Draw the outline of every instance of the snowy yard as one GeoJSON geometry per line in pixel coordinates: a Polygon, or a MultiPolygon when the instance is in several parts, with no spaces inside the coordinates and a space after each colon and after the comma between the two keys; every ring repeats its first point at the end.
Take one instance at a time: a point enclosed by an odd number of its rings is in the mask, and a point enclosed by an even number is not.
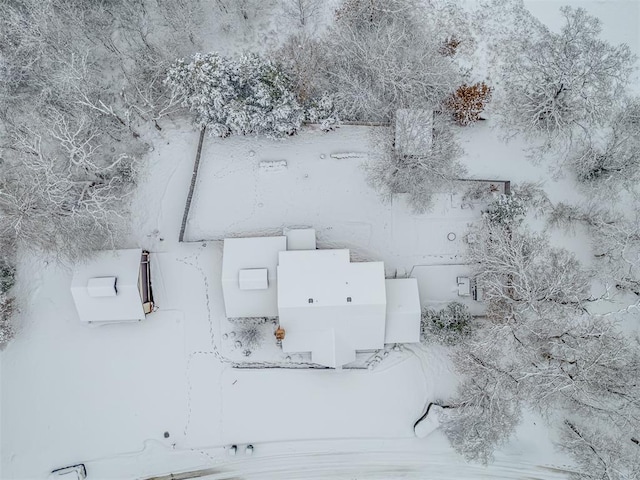
{"type": "MultiPolygon", "coordinates": [[[[234,369],[220,355],[223,313],[219,273],[221,248],[217,241],[177,245],[180,208],[186,193],[193,155],[182,155],[176,164],[176,152],[192,152],[197,132],[176,127],[165,152],[157,156],[150,180],[139,193],[138,203],[161,205],[157,216],[142,217],[135,242],[155,251],[152,257],[152,277],[157,311],[141,324],[88,327],[78,323],[69,291],[70,273],[52,267],[44,268],[33,258],[29,276],[31,299],[23,335],[2,354],[3,412],[13,412],[11,418],[3,416],[2,454],[3,474],[10,478],[43,477],[49,469],[83,460],[98,478],[129,478],[161,472],[156,468],[171,459],[171,465],[208,465],[207,455],[222,455],[221,446],[254,442],[262,449],[271,442],[330,439],[404,438],[411,442],[413,424],[430,400],[446,395],[455,385],[455,378],[437,348],[401,354],[399,360],[383,361],[375,371],[298,371],[234,369]],[[133,452],[143,451],[141,458],[158,458],[149,466],[127,460],[133,452]],[[32,355],[33,350],[47,356],[46,363],[32,355]],[[29,394],[11,395],[26,388],[29,394]],[[203,453],[193,458],[193,449],[203,453]]],[[[388,225],[375,219],[384,212],[388,222],[413,223],[414,247],[418,246],[421,217],[405,213],[392,217],[397,205],[384,205],[365,183],[358,165],[340,160],[327,160],[339,168],[349,168],[360,193],[376,211],[369,213],[363,200],[357,200],[350,210],[367,219],[373,232],[365,246],[378,256],[378,250],[393,262],[394,243],[388,225]]],[[[345,238],[328,228],[322,232],[326,247],[338,243],[359,245],[360,239],[343,226],[345,238]]],[[[451,257],[461,245],[445,239],[433,247],[438,254],[451,257]]],[[[332,133],[354,152],[351,128],[332,133]]],[[[423,216],[444,234],[442,210],[423,216]]],[[[256,216],[259,231],[269,228],[277,212],[268,217],[256,216]]],[[[469,219],[460,208],[451,225],[460,224],[460,234],[469,219]]],[[[396,264],[410,271],[418,249],[396,264]]],[[[222,206],[210,209],[210,218],[231,218],[222,206]]],[[[421,454],[410,461],[412,465],[428,465],[431,457],[421,454]]],[[[454,209],[457,202],[444,195],[440,208],[454,209]]],[[[216,223],[202,214],[195,219],[211,229],[216,223]]],[[[324,225],[330,227],[331,213],[323,209],[324,225]]],[[[275,177],[291,171],[259,173],[275,177]]],[[[337,218],[363,220],[339,212],[337,218]]],[[[345,444],[349,451],[360,451],[356,444],[345,444]]],[[[203,212],[200,196],[195,211],[203,212]]],[[[352,186],[341,184],[348,195],[352,186]]]]}
{"type": "Polygon", "coordinates": [[[185,234],[185,240],[208,240],[232,237],[281,234],[283,227],[309,226],[316,229],[319,248],[350,248],[357,258],[384,260],[388,275],[393,276],[397,267],[409,271],[416,263],[444,263],[459,262],[464,249],[463,237],[469,225],[480,218],[480,208],[463,208],[460,204],[461,191],[436,194],[436,204],[431,212],[415,216],[400,195],[390,199],[382,199],[367,182],[363,167],[371,150],[370,138],[379,127],[344,126],[335,131],[325,133],[313,128],[306,129],[297,136],[285,140],[239,137],[224,139],[207,138],[204,143],[198,180],[185,234]],[[260,167],[261,163],[285,161],[287,166],[269,171],[260,167]],[[332,154],[357,154],[354,158],[332,158],[332,154]],[[455,236],[454,241],[446,238],[452,231],[455,236]]]}
{"type": "MultiPolygon", "coordinates": [[[[314,125],[281,139],[234,134],[226,138],[205,137],[197,181],[182,243],[178,238],[200,131],[188,121],[168,116],[133,131],[149,149],[141,154],[139,185],[135,185],[129,231],[119,248],[142,248],[151,251],[151,278],[156,309],[140,323],[89,325],[79,321],[70,290],[73,262],[57,262],[53,254],[18,249],[16,337],[0,354],[0,479],[44,479],[55,468],[84,462],[90,480],[178,478],[172,474],[194,472],[189,478],[278,480],[293,479],[561,480],[579,467],[557,444],[560,434],[523,400],[522,420],[504,443],[498,443],[494,461],[488,465],[466,461],[454,448],[441,428],[424,438],[416,438],[412,427],[430,402],[450,402],[463,379],[449,347],[437,343],[411,344],[359,355],[357,369],[308,369],[311,354],[285,354],[275,340],[275,319],[265,319],[252,352],[247,355],[242,323],[226,319],[221,276],[224,237],[280,235],[286,227],[314,227],[319,249],[349,248],[352,261],[384,261],[386,277],[416,277],[422,307],[441,309],[451,302],[464,303],[472,315],[484,316],[487,305],[474,299],[464,280],[474,276],[467,255],[469,229],[480,223],[482,210],[500,191],[473,203],[465,197],[465,185],[479,182],[458,182],[453,189],[436,193],[433,209],[420,215],[412,212],[405,193],[382,199],[368,182],[362,165],[373,158],[373,138],[382,127],[345,125],[326,133],[314,125]],[[244,450],[249,443],[255,447],[251,457],[244,450]],[[238,445],[237,456],[230,456],[230,446],[238,445]]],[[[528,142],[519,137],[504,142],[489,105],[485,121],[451,130],[464,150],[460,158],[467,180],[511,181],[512,188],[529,181],[543,188],[551,204],[586,205],[592,194],[572,173],[560,172],[554,159],[527,159],[528,142]]],[[[275,47],[291,32],[297,12],[248,19],[240,6],[212,22],[201,44],[229,54],[251,47],[260,51],[275,47]]],[[[556,8],[564,3],[586,7],[604,20],[603,38],[629,43],[634,52],[640,52],[640,5],[634,0],[525,0],[531,11],[556,31],[562,22],[556,8]]],[[[549,234],[551,246],[567,248],[585,269],[597,270],[592,235],[582,224],[573,229],[550,228],[546,222],[549,212],[529,212],[522,223],[528,230],[549,234]]],[[[610,313],[619,307],[626,309],[628,331],[637,332],[638,294],[612,286],[609,299],[595,301],[604,283],[591,278],[584,311],[610,313]]],[[[338,0],[319,2],[316,25],[298,29],[302,32],[333,22],[338,0]]],[[[508,402],[490,385],[481,398],[508,402]]],[[[640,91],[640,77],[634,72],[632,90],[640,91]]],[[[550,366],[553,351],[539,354],[550,366]]]]}

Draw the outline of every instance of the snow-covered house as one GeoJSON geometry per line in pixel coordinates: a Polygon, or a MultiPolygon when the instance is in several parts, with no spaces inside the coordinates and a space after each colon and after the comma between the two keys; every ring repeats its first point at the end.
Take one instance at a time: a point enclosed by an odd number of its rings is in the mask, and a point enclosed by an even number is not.
{"type": "Polygon", "coordinates": [[[433,110],[425,109],[397,109],[395,119],[395,147],[398,154],[409,156],[421,156],[426,154],[431,149],[433,138],[433,110]]]}
{"type": "Polygon", "coordinates": [[[76,266],[71,285],[71,292],[80,320],[87,323],[100,322],[123,322],[144,320],[146,315],[153,310],[153,298],[151,289],[149,253],[140,249],[126,249],[128,250],[104,251],[96,253],[93,258],[76,266]]]}
{"type": "MultiPolygon", "coordinates": [[[[268,237],[264,238],[225,239],[223,258],[223,291],[227,316],[278,316],[280,327],[285,333],[282,346],[284,352],[310,352],[314,363],[337,368],[354,361],[356,352],[377,350],[391,343],[411,343],[419,341],[421,309],[416,278],[385,279],[384,262],[351,262],[348,249],[300,249],[300,242],[293,242],[296,249],[288,249],[286,237],[268,237]],[[243,288],[241,271],[267,270],[261,284],[257,280],[254,288],[243,288]]],[[[289,235],[293,238],[308,237],[308,232],[289,235]]],[[[307,238],[303,244],[316,246],[307,238]]]]}
{"type": "Polygon", "coordinates": [[[334,250],[280,251],[278,270],[278,301],[279,323],[286,333],[282,346],[284,352],[311,352],[313,362],[332,367],[339,367],[355,360],[355,352],[359,350],[371,350],[383,348],[385,337],[386,297],[385,288],[384,264],[380,262],[369,262],[351,263],[348,249],[334,250]]]}

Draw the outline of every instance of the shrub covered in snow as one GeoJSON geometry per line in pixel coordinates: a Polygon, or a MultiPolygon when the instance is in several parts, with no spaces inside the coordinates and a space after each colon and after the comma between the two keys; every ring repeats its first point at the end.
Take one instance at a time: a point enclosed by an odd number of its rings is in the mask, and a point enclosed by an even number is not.
{"type": "Polygon", "coordinates": [[[293,92],[291,81],[281,68],[273,62],[256,54],[241,55],[236,58],[225,57],[217,53],[197,54],[192,57],[190,62],[179,60],[171,67],[165,82],[173,92],[181,97],[184,105],[189,107],[196,115],[197,122],[208,127],[213,134],[222,137],[232,134],[263,134],[276,137],[295,134],[299,129],[304,118],[304,113],[293,92]]]}
{"type": "Polygon", "coordinates": [[[444,343],[451,344],[458,341],[463,337],[470,333],[472,317],[468,310],[468,307],[458,302],[451,302],[444,308],[440,310],[425,308],[422,313],[421,324],[421,335],[423,340],[429,340],[432,338],[444,343]]]}
{"type": "Polygon", "coordinates": [[[338,127],[341,123],[333,98],[331,95],[325,93],[319,99],[310,99],[305,106],[305,121],[312,123],[319,123],[322,129],[326,131],[332,130],[338,127]]]}
{"type": "Polygon", "coordinates": [[[264,337],[264,329],[258,324],[246,324],[237,331],[236,339],[240,342],[241,347],[246,356],[251,355],[252,351],[256,349],[260,344],[264,337]]]}
{"type": "Polygon", "coordinates": [[[439,51],[442,55],[452,57],[457,53],[458,48],[462,42],[457,38],[453,35],[446,38],[443,42],[439,51]]]}
{"type": "Polygon", "coordinates": [[[524,203],[517,195],[510,195],[502,194],[492,202],[491,202],[485,215],[490,222],[503,225],[510,225],[520,223],[527,211],[526,205],[524,203]]]}
{"type": "Polygon", "coordinates": [[[484,82],[479,82],[472,85],[462,85],[449,97],[445,103],[446,107],[450,110],[454,118],[459,125],[466,126],[476,122],[480,119],[480,115],[491,98],[492,89],[484,82]]]}
{"type": "Polygon", "coordinates": [[[13,306],[14,298],[1,293],[0,298],[0,349],[4,348],[11,340],[15,333],[14,329],[11,323],[11,318],[13,311],[13,306]]]}
{"type": "Polygon", "coordinates": [[[0,263],[0,294],[4,294],[13,286],[14,282],[15,271],[15,267],[4,263],[0,263]]]}

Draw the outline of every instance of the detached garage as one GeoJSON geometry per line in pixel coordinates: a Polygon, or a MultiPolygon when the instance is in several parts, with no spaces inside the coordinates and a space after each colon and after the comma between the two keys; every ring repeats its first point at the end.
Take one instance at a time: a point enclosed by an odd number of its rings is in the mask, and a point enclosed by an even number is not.
{"type": "Polygon", "coordinates": [[[97,252],[93,258],[76,266],[71,285],[71,291],[80,320],[87,323],[102,322],[127,322],[144,320],[147,314],[153,310],[153,297],[151,287],[149,253],[140,249],[121,250],[97,252]]]}

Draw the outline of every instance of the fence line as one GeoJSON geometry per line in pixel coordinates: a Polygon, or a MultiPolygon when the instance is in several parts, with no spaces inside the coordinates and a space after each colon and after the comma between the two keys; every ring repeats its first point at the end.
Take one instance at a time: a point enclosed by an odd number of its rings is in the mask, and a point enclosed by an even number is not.
{"type": "Polygon", "coordinates": [[[202,147],[206,128],[206,126],[201,127],[199,141],[194,164],[190,186],[186,202],[179,234],[179,241],[181,244],[184,240],[184,236],[192,199],[194,192],[198,173],[202,147]]]}

